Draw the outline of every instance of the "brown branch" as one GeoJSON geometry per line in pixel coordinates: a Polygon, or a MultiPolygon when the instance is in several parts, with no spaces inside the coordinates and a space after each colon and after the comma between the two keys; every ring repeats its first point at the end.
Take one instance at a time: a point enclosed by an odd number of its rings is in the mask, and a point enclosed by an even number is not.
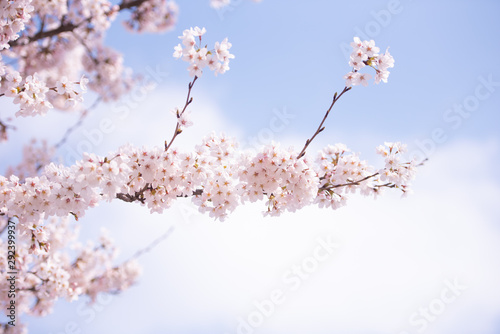
{"type": "MultiPolygon", "coordinates": [[[[363,182],[371,178],[378,176],[381,173],[377,172],[359,180],[346,183],[333,185],[325,186],[322,187],[317,190],[320,191],[327,191],[336,188],[354,185],[359,185],[363,182]]],[[[388,183],[374,185],[374,187],[378,188],[385,187],[389,188],[393,188],[397,187],[396,184],[390,182],[386,182],[388,183]]],[[[425,158],[423,161],[416,165],[416,167],[419,167],[424,165],[427,160],[428,162],[428,158],[425,158]]]]}
{"type": "Polygon", "coordinates": [[[397,185],[393,183],[389,183],[389,182],[387,183],[378,185],[374,185],[374,187],[380,188],[382,187],[395,188],[396,186],[397,185]]]}
{"type": "MultiPolygon", "coordinates": [[[[152,186],[148,182],[142,189],[138,191],[133,195],[132,195],[125,193],[120,193],[116,194],[116,198],[121,200],[125,202],[131,203],[137,201],[141,201],[139,202],[144,203],[145,201],[144,195],[145,191],[149,190],[149,191],[153,190],[152,186]]],[[[191,195],[194,196],[199,196],[203,194],[203,189],[198,189],[193,191],[191,195]]],[[[176,196],[186,198],[190,196],[186,195],[181,195],[183,194],[176,196]]]]}
{"type": "Polygon", "coordinates": [[[40,31],[34,35],[28,38],[28,42],[21,44],[19,41],[23,39],[17,39],[8,43],[11,47],[15,47],[19,45],[24,45],[29,44],[44,38],[51,37],[58,35],[62,33],[72,31],[77,28],[85,22],[91,20],[89,19],[84,20],[78,24],[69,23],[65,23],[54,29],[45,31],[40,31]]]}
{"type": "Polygon", "coordinates": [[[142,189],[138,191],[133,195],[128,194],[124,193],[120,193],[116,194],[116,198],[130,203],[132,202],[139,201],[143,204],[145,202],[144,193],[147,190],[152,190],[152,187],[150,183],[147,183],[142,189]]]}
{"type": "Polygon", "coordinates": [[[369,179],[379,175],[379,173],[377,172],[375,173],[370,175],[363,178],[359,180],[341,184],[326,186],[328,187],[322,187],[317,190],[319,191],[327,191],[336,188],[353,185],[360,185],[362,181],[363,182],[369,179]]]}
{"type": "MultiPolygon", "coordinates": [[[[24,45],[32,43],[44,38],[53,37],[65,32],[75,31],[74,30],[79,27],[83,24],[91,21],[93,17],[89,17],[76,24],[69,22],[62,22],[60,26],[51,30],[43,31],[43,24],[40,30],[36,34],[32,36],[28,36],[28,41],[23,43],[19,43],[20,39],[15,40],[8,43],[11,47],[15,47],[20,45],[24,45]]],[[[118,10],[119,11],[139,6],[149,0],[135,0],[133,1],[124,1],[119,5],[118,10]]]]}
{"type": "MultiPolygon", "coordinates": [[[[193,80],[193,81],[188,84],[188,92],[185,104],[181,112],[177,112],[177,119],[179,119],[183,114],[188,106],[192,103],[193,99],[194,98],[190,97],[191,91],[195,83],[198,78],[196,75],[193,80]]],[[[165,143],[165,152],[168,151],[176,137],[183,131],[180,129],[179,122],[177,122],[175,130],[173,135],[169,143],[167,144],[166,140],[165,143]]]]}
{"type": "Polygon", "coordinates": [[[335,104],[340,98],[343,94],[350,90],[353,87],[349,87],[345,86],[343,90],[338,96],[336,92],[334,95],[333,100],[329,108],[326,112],[324,117],[313,136],[309,139],[307,139],[305,144],[302,150],[297,157],[297,159],[299,159],[303,157],[307,148],[315,137],[326,128],[323,125],[327,118],[330,112],[335,104]]]}
{"type": "Polygon", "coordinates": [[[149,0],[134,0],[132,1],[122,1],[122,2],[119,6],[119,11],[126,9],[131,9],[131,8],[140,6],[140,5],[149,0]]]}

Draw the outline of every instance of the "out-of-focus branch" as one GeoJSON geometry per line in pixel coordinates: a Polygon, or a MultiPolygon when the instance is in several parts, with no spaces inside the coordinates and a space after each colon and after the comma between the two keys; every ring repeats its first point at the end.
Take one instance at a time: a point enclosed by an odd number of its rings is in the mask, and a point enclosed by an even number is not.
{"type": "Polygon", "coordinates": [[[139,257],[149,252],[154,249],[157,245],[166,239],[172,234],[174,230],[174,226],[170,226],[168,230],[162,235],[156,239],[154,241],[144,248],[139,250],[128,260],[126,261],[130,261],[139,257]]]}
{"type": "Polygon", "coordinates": [[[10,129],[14,130],[16,129],[14,126],[7,124],[0,120],[0,142],[3,141],[7,140],[8,136],[7,135],[7,130],[10,129]]]}
{"type": "MultiPolygon", "coordinates": [[[[45,31],[38,31],[35,35],[28,37],[28,41],[22,44],[23,45],[29,44],[37,41],[44,38],[51,37],[58,35],[62,33],[72,31],[80,26],[84,23],[90,21],[91,18],[87,18],[89,19],[84,20],[78,24],[69,23],[65,23],[54,29],[45,31]]],[[[18,39],[9,42],[10,47],[15,47],[21,44],[20,39],[18,39]]]]}
{"type": "Polygon", "coordinates": [[[71,133],[75,131],[76,129],[82,125],[85,118],[89,115],[90,111],[96,108],[102,100],[102,97],[98,97],[90,107],[82,111],[82,112],[77,122],[72,126],[68,128],[63,136],[60,141],[55,144],[54,147],[57,148],[61,147],[68,139],[71,133]]]}
{"type": "MultiPolygon", "coordinates": [[[[40,30],[34,36],[29,36],[27,41],[23,40],[23,43],[20,42],[20,39],[17,39],[8,43],[12,47],[29,44],[48,37],[53,37],[65,32],[75,31],[74,30],[82,25],[91,21],[93,17],[89,17],[76,24],[69,22],[62,22],[60,26],[56,28],[49,30],[43,31],[44,25],[42,25],[40,30]]],[[[133,1],[124,1],[118,5],[118,12],[126,9],[131,9],[140,5],[149,0],[135,0],[133,1]]]]}

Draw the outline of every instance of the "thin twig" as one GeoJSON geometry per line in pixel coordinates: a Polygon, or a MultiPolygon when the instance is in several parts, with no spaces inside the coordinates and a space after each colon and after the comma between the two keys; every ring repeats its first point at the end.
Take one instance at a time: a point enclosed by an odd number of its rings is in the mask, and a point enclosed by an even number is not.
{"type": "Polygon", "coordinates": [[[74,125],[67,129],[64,135],[59,142],[54,145],[56,149],[57,148],[61,147],[68,139],[69,135],[82,125],[84,120],[89,114],[91,110],[97,107],[102,100],[102,97],[98,97],[90,107],[84,110],[81,114],[79,119],[74,125]]]}
{"type": "MultiPolygon", "coordinates": [[[[186,110],[187,107],[192,103],[193,99],[194,98],[190,97],[191,91],[194,84],[198,78],[196,75],[193,80],[193,81],[188,84],[188,92],[185,104],[181,112],[177,112],[177,119],[179,119],[183,114],[186,110]]],[[[165,143],[165,152],[168,151],[176,137],[183,131],[180,129],[179,122],[177,122],[175,130],[173,135],[169,143],[167,144],[166,140],[165,143]]]]}
{"type": "Polygon", "coordinates": [[[370,175],[363,178],[359,180],[341,184],[326,186],[328,187],[322,187],[317,190],[321,191],[325,191],[330,190],[336,188],[347,186],[356,185],[360,185],[362,181],[363,182],[369,179],[379,175],[379,171],[375,173],[370,175]]]}
{"type": "Polygon", "coordinates": [[[130,261],[143,255],[144,254],[149,252],[153,249],[161,242],[167,238],[174,230],[174,226],[170,226],[168,230],[162,235],[156,239],[150,244],[146,247],[137,251],[128,261],[130,261]]]}
{"type": "Polygon", "coordinates": [[[338,96],[336,92],[334,95],[333,100],[329,108],[326,112],[324,117],[313,136],[309,139],[307,139],[305,144],[302,150],[297,157],[297,160],[303,157],[307,148],[315,137],[326,128],[323,125],[327,118],[330,112],[335,104],[340,98],[343,94],[350,90],[353,87],[349,87],[345,86],[343,90],[338,96]]]}
{"type": "Polygon", "coordinates": [[[422,160],[418,165],[417,163],[416,167],[424,166],[422,165],[426,164],[424,163],[430,159],[426,157],[424,160],[422,160]]]}

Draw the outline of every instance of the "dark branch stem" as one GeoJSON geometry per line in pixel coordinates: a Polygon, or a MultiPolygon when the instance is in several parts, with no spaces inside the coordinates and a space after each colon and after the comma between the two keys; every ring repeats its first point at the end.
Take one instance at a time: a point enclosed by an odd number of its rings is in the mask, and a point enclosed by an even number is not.
{"type": "MultiPolygon", "coordinates": [[[[177,112],[177,119],[179,119],[183,114],[186,110],[188,106],[192,103],[193,99],[190,95],[191,95],[191,90],[195,83],[198,78],[196,75],[193,80],[193,81],[188,84],[188,91],[186,101],[184,106],[181,112],[177,112]]],[[[166,140],[165,143],[165,152],[168,151],[176,137],[183,131],[180,129],[179,122],[177,122],[175,130],[173,135],[169,143],[167,144],[166,140]]]]}
{"type": "Polygon", "coordinates": [[[139,201],[143,204],[145,200],[144,196],[144,192],[147,190],[152,190],[151,184],[147,183],[142,189],[138,191],[133,195],[128,194],[124,193],[120,193],[116,194],[116,198],[117,198],[126,202],[132,202],[139,201]]]}
{"type": "Polygon", "coordinates": [[[122,1],[122,2],[119,6],[119,11],[126,9],[130,9],[131,8],[140,6],[140,5],[149,0],[134,0],[132,1],[122,1]]]}
{"type": "Polygon", "coordinates": [[[326,186],[328,187],[323,187],[319,188],[319,191],[331,190],[332,189],[341,187],[355,185],[359,185],[363,182],[369,179],[379,175],[379,173],[377,172],[375,173],[370,175],[363,178],[359,180],[341,184],[326,186]]]}
{"type": "Polygon", "coordinates": [[[324,117],[313,136],[309,139],[307,139],[305,144],[301,152],[298,154],[297,159],[298,159],[302,158],[305,154],[307,148],[315,137],[326,128],[323,125],[336,102],[339,100],[342,95],[351,89],[351,87],[344,87],[343,91],[342,91],[338,96],[336,92],[334,95],[333,100],[330,106],[326,112],[324,117]]]}
{"type": "MultiPolygon", "coordinates": [[[[144,203],[145,201],[144,195],[145,191],[149,190],[153,190],[151,184],[147,183],[142,189],[138,191],[133,195],[128,194],[124,193],[120,193],[116,194],[116,198],[126,202],[131,203],[137,201],[141,201],[139,202],[144,203]]],[[[191,195],[192,196],[199,196],[203,194],[203,189],[198,189],[194,191],[193,191],[191,195]]],[[[176,197],[189,197],[186,193],[186,195],[181,194],[176,197]]]]}
{"type": "MultiPolygon", "coordinates": [[[[34,35],[30,37],[28,37],[28,41],[26,44],[28,44],[39,40],[44,38],[51,37],[58,35],[62,33],[72,31],[77,28],[89,19],[88,19],[78,23],[80,24],[66,23],[62,24],[58,27],[54,29],[45,31],[40,31],[34,35]]],[[[16,39],[18,40],[11,41],[8,43],[11,47],[15,47],[19,45],[20,45],[20,39],[16,39]]]]}
{"type": "MultiPolygon", "coordinates": [[[[67,32],[73,31],[79,27],[83,24],[91,21],[93,17],[89,17],[76,24],[69,22],[61,22],[60,26],[51,30],[43,31],[44,25],[42,25],[40,30],[35,35],[28,37],[28,42],[21,45],[23,45],[38,41],[39,40],[44,38],[56,36],[62,33],[67,32]]],[[[118,11],[129,9],[139,6],[149,0],[135,0],[133,1],[124,1],[118,6],[118,11]]],[[[9,47],[14,47],[20,45],[19,39],[7,43],[11,46],[9,47]]]]}

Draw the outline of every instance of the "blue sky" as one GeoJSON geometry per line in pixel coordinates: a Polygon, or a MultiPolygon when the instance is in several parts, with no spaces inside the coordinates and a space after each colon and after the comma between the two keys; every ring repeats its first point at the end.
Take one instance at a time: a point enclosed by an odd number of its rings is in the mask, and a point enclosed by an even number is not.
{"type": "MultiPolygon", "coordinates": [[[[311,130],[304,125],[314,123],[329,103],[332,92],[343,89],[341,76],[348,71],[341,45],[350,42],[359,31],[374,39],[382,49],[389,47],[397,62],[388,84],[350,92],[343,102],[343,111],[336,110],[335,120],[329,122],[332,137],[346,128],[347,124],[356,123],[349,131],[355,138],[368,133],[372,136],[377,134],[392,135],[411,140],[428,134],[429,127],[441,125],[444,111],[475,90],[478,76],[499,73],[500,65],[495,61],[499,46],[494,34],[500,27],[500,23],[496,20],[499,4],[494,1],[471,2],[467,1],[412,1],[402,0],[394,2],[381,1],[336,3],[326,1],[292,2],[266,1],[256,4],[249,1],[239,1],[237,6],[220,14],[203,7],[202,2],[192,5],[180,3],[181,13],[176,31],[160,36],[134,36],[123,43],[123,31],[117,26],[109,36],[109,43],[126,52],[128,64],[139,69],[147,59],[153,64],[161,64],[167,68],[175,82],[186,81],[184,67],[170,57],[172,47],[184,28],[197,25],[208,27],[207,40],[212,41],[227,36],[233,43],[233,51],[238,56],[231,64],[231,74],[217,78],[206,76],[199,83],[199,89],[208,88],[228,117],[236,123],[243,123],[248,133],[258,131],[266,121],[266,116],[274,107],[287,106],[298,114],[299,118],[291,130],[308,134],[311,130]],[[391,14],[381,24],[377,22],[377,15],[381,21],[390,8],[398,14],[391,14]],[[143,52],[137,52],[137,45],[143,52]]],[[[472,117],[456,135],[461,136],[471,135],[484,137],[497,130],[498,117],[492,111],[499,98],[495,97],[482,103],[478,112],[484,117],[472,117]]],[[[338,140],[347,141],[344,135],[338,140]]]]}
{"type": "MultiPolygon", "coordinates": [[[[141,74],[154,67],[168,72],[161,84],[124,119],[112,113],[117,104],[101,105],[58,153],[66,160],[85,138],[84,132],[95,129],[103,117],[111,117],[117,129],[92,148],[102,155],[129,141],[136,145],[161,145],[174,125],[169,109],[183,102],[189,79],[185,63],[171,56],[182,30],[195,25],[208,28],[205,41],[209,44],[227,37],[233,44],[231,70],[220,77],[207,72],[196,83],[192,108],[195,125],[176,140],[179,147],[188,149],[212,130],[223,131],[246,143],[269,133],[270,121],[281,111],[292,115],[279,131],[272,131],[272,139],[298,148],[314,132],[334,93],[344,87],[342,76],[350,70],[341,48],[360,32],[375,40],[381,49],[389,48],[396,61],[387,84],[354,88],[340,100],[310,152],[330,143],[342,142],[375,164],[374,147],[386,141],[404,141],[415,154],[427,153],[430,159],[415,180],[415,194],[403,200],[393,193],[375,201],[354,196],[347,207],[333,212],[311,208],[273,220],[261,217],[262,206],[254,205],[238,209],[228,221],[220,224],[195,212],[189,202],[183,202],[161,215],[150,215],[140,206],[112,202],[90,211],[82,221],[82,239],[96,237],[101,226],[107,226],[122,249],[123,260],[174,224],[175,230],[171,237],[141,259],[145,271],[138,284],[121,295],[105,298],[90,310],[83,300],[72,304],[60,301],[53,315],[40,319],[29,318],[31,333],[64,333],[75,324],[82,333],[237,333],[259,308],[255,305],[271,299],[274,290],[283,291],[285,298],[257,328],[247,328],[247,333],[412,333],[494,334],[500,332],[500,266],[496,258],[499,250],[498,203],[500,188],[498,176],[500,81],[499,1],[362,1],[344,2],[322,1],[235,1],[234,7],[221,13],[210,8],[207,1],[179,1],[180,15],[176,30],[160,35],[129,35],[118,25],[113,26],[106,42],[124,54],[126,64],[141,74]],[[340,245],[296,288],[284,278],[293,266],[307,261],[325,238],[333,239],[340,245]],[[429,320],[422,320],[421,309],[444,305],[446,310],[429,320]],[[443,294],[453,282],[464,288],[455,294],[452,302],[443,302],[443,294]],[[462,115],[454,110],[464,104],[462,115]]],[[[22,120],[10,146],[0,146],[3,167],[18,162],[21,145],[33,136],[43,136],[55,143],[77,116],[54,114],[38,120],[22,120]]]]}

